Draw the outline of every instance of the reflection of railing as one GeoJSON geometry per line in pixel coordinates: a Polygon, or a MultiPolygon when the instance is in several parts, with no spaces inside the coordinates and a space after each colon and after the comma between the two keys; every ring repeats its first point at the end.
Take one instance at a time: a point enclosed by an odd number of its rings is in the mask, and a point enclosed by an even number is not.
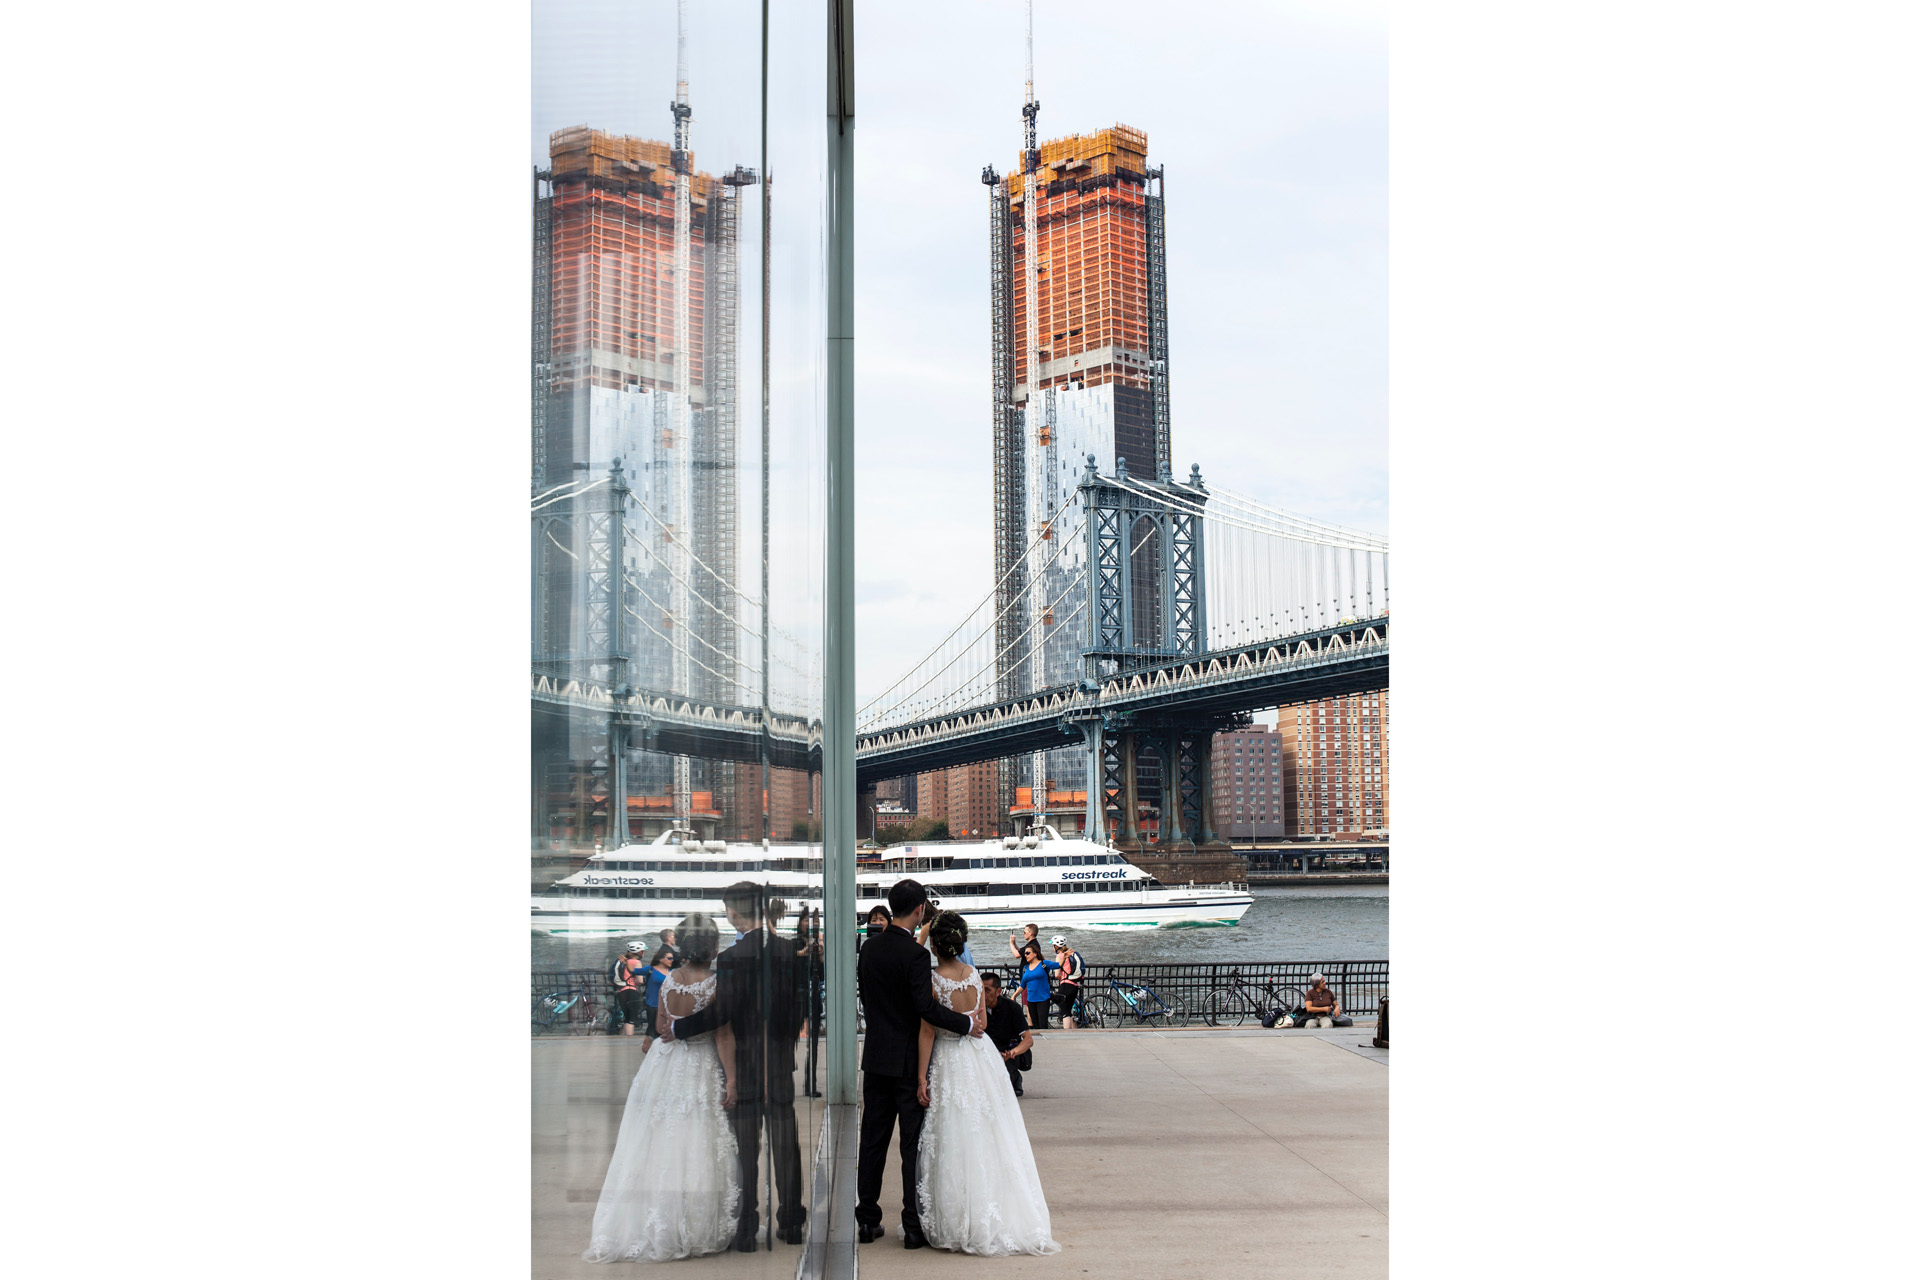
{"type": "MultiPolygon", "coordinates": [[[[1388,960],[1370,961],[1170,963],[1087,963],[1082,991],[1088,995],[1107,988],[1109,979],[1151,987],[1169,1003],[1190,1012],[1204,1009],[1207,995],[1229,991],[1234,973],[1249,987],[1290,986],[1307,991],[1312,973],[1323,973],[1344,1014],[1354,1016],[1374,1016],[1388,985],[1388,960]]],[[[1005,989],[1014,990],[1019,968],[1009,960],[1006,964],[988,964],[984,969],[1000,973],[1005,989]]],[[[1196,1016],[1189,1025],[1203,1025],[1196,1016]]]]}
{"type": "MultiPolygon", "coordinates": [[[[1291,986],[1307,991],[1312,973],[1323,972],[1345,1015],[1375,1016],[1388,985],[1388,960],[1366,961],[1171,963],[1088,963],[1083,990],[1089,993],[1105,988],[1110,978],[1152,987],[1171,1003],[1189,1011],[1203,1009],[1208,994],[1227,991],[1236,972],[1247,986],[1291,986]]],[[[532,996],[555,990],[579,990],[610,1004],[613,990],[605,972],[585,970],[535,970],[532,975],[532,996]]],[[[1015,988],[1018,968],[1010,961],[1005,964],[985,964],[982,969],[999,973],[1007,990],[1015,988]]]]}
{"type": "Polygon", "coordinates": [[[688,755],[721,759],[758,760],[763,742],[771,748],[773,765],[788,768],[817,768],[823,733],[818,719],[755,707],[710,702],[646,689],[622,690],[603,682],[535,671],[531,676],[531,696],[537,708],[611,718],[637,732],[634,745],[688,755]]]}

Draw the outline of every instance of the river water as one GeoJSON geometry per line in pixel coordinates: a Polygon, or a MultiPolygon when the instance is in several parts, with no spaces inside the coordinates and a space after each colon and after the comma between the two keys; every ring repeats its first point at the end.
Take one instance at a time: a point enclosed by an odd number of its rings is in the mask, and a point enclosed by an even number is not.
{"type": "MultiPolygon", "coordinates": [[[[1307,961],[1388,960],[1388,886],[1257,887],[1253,904],[1235,927],[1123,930],[1076,930],[1065,927],[1043,930],[1042,939],[1062,932],[1089,963],[1307,961]]],[[[559,938],[537,933],[532,935],[532,967],[536,970],[580,969],[604,971],[625,940],[620,938],[559,938]]],[[[973,951],[979,962],[1011,961],[1004,930],[971,939],[973,951]]],[[[648,934],[648,943],[658,943],[657,935],[648,934]]]]}

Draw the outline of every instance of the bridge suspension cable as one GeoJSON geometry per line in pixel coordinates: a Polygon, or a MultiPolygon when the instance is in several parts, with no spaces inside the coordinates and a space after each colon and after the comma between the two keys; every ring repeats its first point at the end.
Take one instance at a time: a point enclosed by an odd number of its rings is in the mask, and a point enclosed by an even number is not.
{"type": "Polygon", "coordinates": [[[556,490],[571,488],[571,485],[558,486],[541,495],[536,495],[532,503],[531,511],[537,511],[566,499],[580,496],[593,489],[597,488],[610,482],[611,476],[592,482],[570,492],[561,493],[556,490]],[[555,495],[548,498],[548,494],[555,495]]]}
{"type": "Polygon", "coordinates": [[[1361,551],[1372,551],[1384,554],[1388,551],[1388,540],[1383,537],[1301,517],[1224,488],[1209,488],[1210,506],[1217,512],[1217,504],[1223,502],[1237,509],[1236,513],[1254,520],[1270,522],[1287,530],[1286,535],[1361,551]]]}
{"type": "Polygon", "coordinates": [[[984,676],[996,676],[999,659],[1019,646],[1040,625],[1064,626],[1084,609],[1086,572],[1084,568],[1047,606],[1043,614],[977,669],[946,692],[924,702],[912,703],[907,701],[950,668],[969,652],[983,639],[992,634],[990,630],[984,630],[918,686],[880,712],[861,721],[859,727],[864,729],[880,723],[882,719],[905,711],[910,719],[926,718],[948,705],[984,676]],[[1055,607],[1071,593],[1080,590],[1080,600],[1067,616],[1052,623],[1047,622],[1055,607]]]}
{"type": "Polygon", "coordinates": [[[1386,611],[1388,544],[1385,538],[1301,518],[1230,492],[1224,508],[1213,505],[1224,491],[1207,490],[1208,505],[1117,477],[1112,482],[1159,505],[1201,517],[1207,541],[1206,582],[1209,647],[1233,647],[1338,624],[1344,618],[1375,616],[1386,611]],[[1379,562],[1381,593],[1377,598],[1373,589],[1375,560],[1379,562]]]}
{"type": "MultiPolygon", "coordinates": [[[[982,599],[921,659],[910,667],[898,678],[860,708],[859,713],[864,715],[923,667],[936,659],[944,646],[964,630],[979,612],[994,600],[999,590],[1027,560],[1037,546],[1052,539],[1053,530],[1050,525],[1036,534],[1014,562],[982,599]]],[[[1055,551],[1036,572],[1036,576],[1045,572],[1074,542],[1085,523],[1083,514],[1073,529],[1059,539],[1055,551]]],[[[1021,601],[1010,600],[985,626],[992,627],[1021,601]]],[[[980,641],[983,631],[961,649],[962,653],[980,641]]]]}

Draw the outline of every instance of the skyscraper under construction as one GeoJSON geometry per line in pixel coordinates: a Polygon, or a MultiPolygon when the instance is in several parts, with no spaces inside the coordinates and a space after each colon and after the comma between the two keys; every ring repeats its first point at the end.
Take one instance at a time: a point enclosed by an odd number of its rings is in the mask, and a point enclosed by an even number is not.
{"type": "MultiPolygon", "coordinates": [[[[1003,699],[1079,678],[1084,591],[1073,589],[1086,563],[1077,491],[1089,454],[1109,474],[1121,458],[1132,475],[1155,479],[1171,469],[1167,364],[1163,171],[1147,165],[1147,135],[1124,125],[1036,144],[1036,113],[1029,70],[1026,147],[1004,178],[989,167],[981,175],[990,192],[995,580],[998,695],[1003,699]]],[[[1048,782],[1069,791],[1086,786],[1084,751],[1065,746],[1001,771],[1005,814],[1017,786],[1048,782]]],[[[1136,628],[1150,636],[1158,618],[1158,548],[1150,540],[1134,549],[1136,628]]]]}
{"type": "MultiPolygon", "coordinates": [[[[535,527],[534,661],[537,670],[734,704],[750,700],[739,650],[737,373],[739,190],[758,176],[740,167],[721,177],[693,172],[693,154],[680,134],[673,145],[579,126],[551,135],[548,168],[534,173],[532,478],[535,495],[554,494],[535,527]],[[634,594],[643,629],[595,610],[609,553],[600,543],[605,492],[569,496],[570,486],[606,485],[618,459],[634,533],[617,539],[625,587],[634,594]]],[[[556,775],[543,783],[555,812],[574,809],[564,821],[536,815],[536,827],[565,826],[580,840],[591,826],[608,832],[613,818],[603,813],[615,764],[593,726],[579,726],[537,754],[556,775]]],[[[758,780],[751,803],[728,798],[743,787],[731,765],[662,759],[636,759],[635,791],[671,795],[670,816],[680,822],[758,808],[758,780]],[[709,798],[696,813],[694,796],[709,798]]]]}

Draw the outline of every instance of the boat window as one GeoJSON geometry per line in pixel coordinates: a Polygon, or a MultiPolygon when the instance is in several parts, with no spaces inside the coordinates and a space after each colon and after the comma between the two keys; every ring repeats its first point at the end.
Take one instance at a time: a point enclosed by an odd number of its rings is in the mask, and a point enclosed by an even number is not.
{"type": "Polygon", "coordinates": [[[1045,861],[1045,865],[1050,866],[1060,866],[1060,860],[1058,856],[1048,856],[1045,861]]]}

